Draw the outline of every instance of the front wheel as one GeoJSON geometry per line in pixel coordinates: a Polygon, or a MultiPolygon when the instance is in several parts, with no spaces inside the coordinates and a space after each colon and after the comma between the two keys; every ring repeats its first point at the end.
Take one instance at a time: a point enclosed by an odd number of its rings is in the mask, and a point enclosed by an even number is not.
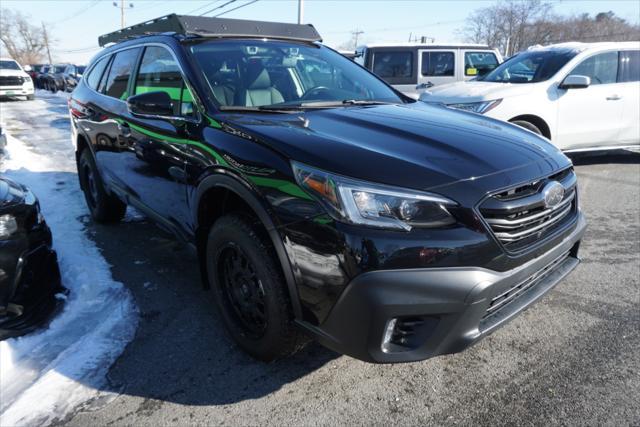
{"type": "Polygon", "coordinates": [[[274,249],[266,237],[262,236],[255,222],[241,215],[233,214],[218,219],[211,228],[208,235],[206,250],[206,269],[216,302],[226,328],[231,336],[243,350],[259,360],[272,361],[293,354],[303,343],[303,335],[294,325],[291,304],[284,279],[278,264],[274,249]]]}
{"type": "Polygon", "coordinates": [[[105,189],[94,160],[89,149],[85,148],[81,154],[78,163],[78,170],[81,186],[84,193],[86,202],[92,217],[96,222],[107,223],[116,222],[120,220],[124,217],[126,210],[126,205],[115,196],[108,193],[105,189]]]}
{"type": "Polygon", "coordinates": [[[533,124],[527,121],[521,120],[518,120],[510,122],[512,123],[519,126],[531,131],[539,135],[543,135],[539,128],[533,124]]]}

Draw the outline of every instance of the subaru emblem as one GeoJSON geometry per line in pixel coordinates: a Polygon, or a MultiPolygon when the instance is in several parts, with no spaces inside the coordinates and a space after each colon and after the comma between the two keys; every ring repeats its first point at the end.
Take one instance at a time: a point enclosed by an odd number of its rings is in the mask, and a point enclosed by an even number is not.
{"type": "Polygon", "coordinates": [[[545,208],[552,208],[556,206],[561,203],[564,198],[564,194],[565,190],[563,186],[559,182],[555,181],[551,181],[545,185],[542,192],[543,193],[545,208]]]}

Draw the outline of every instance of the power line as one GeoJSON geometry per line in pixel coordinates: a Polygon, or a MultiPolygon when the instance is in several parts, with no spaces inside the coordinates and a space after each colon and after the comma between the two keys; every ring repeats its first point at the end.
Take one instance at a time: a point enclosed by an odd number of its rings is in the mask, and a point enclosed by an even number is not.
{"type": "Polygon", "coordinates": [[[216,0],[214,1],[213,1],[188,12],[185,13],[185,15],[188,15],[194,13],[210,6],[222,0],[216,0]]]}
{"type": "Polygon", "coordinates": [[[203,16],[214,11],[222,8],[238,0],[230,0],[223,4],[205,12],[201,13],[200,16],[203,16]]]}
{"type": "Polygon", "coordinates": [[[214,15],[214,17],[218,17],[228,13],[236,10],[250,5],[260,0],[253,0],[249,2],[234,8],[221,13],[220,14],[214,15]]]}
{"type": "MultiPolygon", "coordinates": [[[[418,26],[407,26],[407,25],[400,27],[382,28],[366,30],[370,33],[379,32],[394,31],[410,29],[418,29],[441,25],[464,22],[466,20],[463,19],[459,20],[447,21],[443,21],[427,24],[422,24],[418,26]]],[[[342,30],[340,31],[326,31],[322,34],[341,34],[352,33],[352,30],[342,30]]]]}
{"type": "Polygon", "coordinates": [[[94,1],[85,7],[79,10],[65,18],[58,20],[56,20],[54,24],[65,22],[74,18],[84,13],[95,6],[100,3],[100,0],[94,0],[94,1]]]}

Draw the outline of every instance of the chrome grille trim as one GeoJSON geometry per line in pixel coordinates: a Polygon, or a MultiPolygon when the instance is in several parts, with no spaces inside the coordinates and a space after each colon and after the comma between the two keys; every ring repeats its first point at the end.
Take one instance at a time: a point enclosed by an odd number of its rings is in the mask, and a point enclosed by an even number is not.
{"type": "Polygon", "coordinates": [[[572,217],[577,211],[577,179],[572,167],[558,173],[515,188],[536,188],[535,193],[529,190],[521,191],[522,195],[520,198],[514,198],[511,194],[512,190],[503,191],[492,195],[483,201],[479,207],[480,213],[497,240],[509,251],[519,251],[524,249],[549,235],[556,229],[567,223],[566,219],[572,217]],[[545,207],[544,194],[544,186],[550,182],[555,181],[554,177],[560,177],[559,183],[565,188],[564,197],[557,206],[545,207]],[[511,196],[506,200],[502,198],[505,193],[511,196]]]}
{"type": "Polygon", "coordinates": [[[570,255],[570,251],[567,251],[550,263],[523,281],[514,286],[511,287],[492,299],[490,304],[483,318],[485,319],[496,313],[525,292],[533,287],[547,276],[570,255]]]}
{"type": "Polygon", "coordinates": [[[525,225],[529,222],[534,222],[540,218],[542,218],[564,207],[572,201],[575,197],[575,192],[573,192],[558,205],[552,208],[547,209],[539,213],[529,216],[513,220],[496,218],[486,218],[487,223],[491,224],[492,226],[497,227],[508,229],[516,228],[525,225]]]}

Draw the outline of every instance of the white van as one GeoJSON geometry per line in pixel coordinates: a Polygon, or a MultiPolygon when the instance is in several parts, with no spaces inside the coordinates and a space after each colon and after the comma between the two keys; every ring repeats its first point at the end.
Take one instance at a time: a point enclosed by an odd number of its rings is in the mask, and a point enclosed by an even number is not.
{"type": "Polygon", "coordinates": [[[426,102],[439,103],[517,124],[550,139],[556,146],[565,151],[579,151],[621,148],[636,149],[640,148],[640,42],[610,42],[606,43],[566,43],[532,48],[510,58],[490,73],[473,81],[436,87],[423,94],[420,99],[426,102]]]}
{"type": "Polygon", "coordinates": [[[405,43],[403,44],[371,44],[360,46],[356,49],[355,61],[373,72],[404,94],[417,99],[421,93],[432,86],[472,79],[485,74],[497,67],[502,61],[502,57],[498,51],[485,45],[471,44],[451,44],[405,43]]]}

